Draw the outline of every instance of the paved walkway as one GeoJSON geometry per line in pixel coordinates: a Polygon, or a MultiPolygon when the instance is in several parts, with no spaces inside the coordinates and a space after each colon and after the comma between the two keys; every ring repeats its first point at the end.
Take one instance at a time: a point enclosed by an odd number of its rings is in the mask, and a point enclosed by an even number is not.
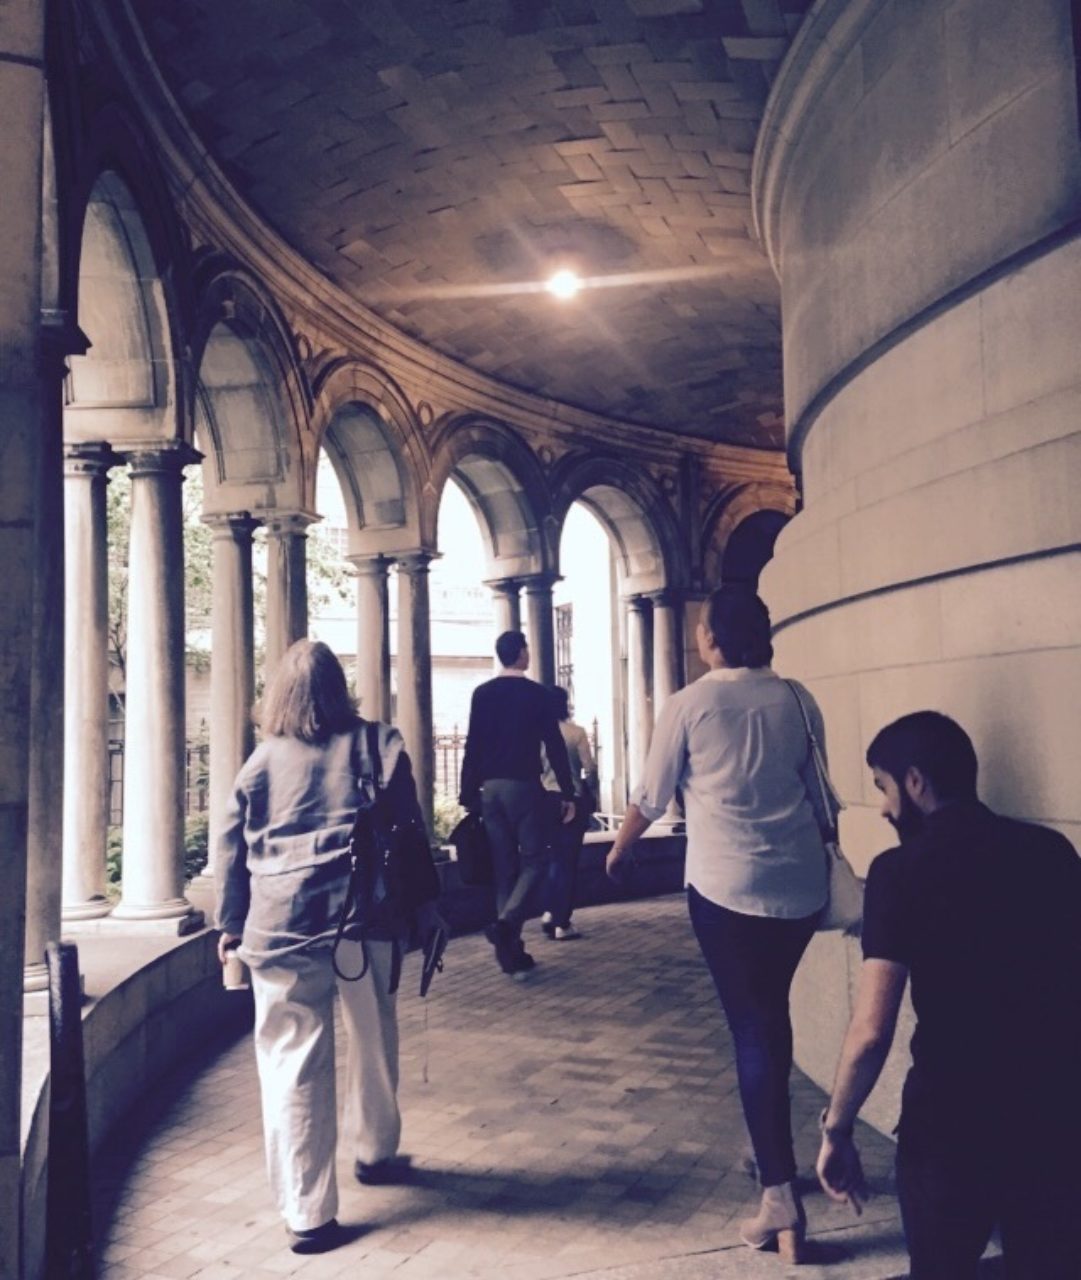
{"type": "MultiPolygon", "coordinates": [[[[455,939],[427,1003],[415,998],[416,960],[407,960],[402,997],[404,1142],[416,1168],[408,1186],[362,1188],[351,1179],[348,1152],[339,1163],[342,1221],[355,1236],[332,1254],[305,1258],[290,1253],[265,1183],[256,1077],[249,1036],[231,1047],[181,1090],[132,1151],[114,1150],[95,1172],[103,1280],[273,1280],[282,1276],[510,1280],[596,1275],[608,1280],[689,1280],[786,1275],[776,1255],[756,1255],[738,1243],[737,1223],[753,1209],[757,1190],[738,1168],[743,1135],[731,1045],[678,896],[579,911],[582,939],[550,944],[531,926],[530,945],[540,964],[525,983],[501,975],[483,938],[455,939]]],[[[827,1275],[864,1280],[907,1275],[891,1183],[892,1143],[865,1129],[860,1140],[875,1196],[860,1222],[817,1192],[806,1195],[807,1209],[821,1264],[791,1270],[804,1280],[827,1275]]],[[[794,1122],[801,1173],[811,1174],[822,1094],[798,1074],[793,1079],[794,1122]]]]}

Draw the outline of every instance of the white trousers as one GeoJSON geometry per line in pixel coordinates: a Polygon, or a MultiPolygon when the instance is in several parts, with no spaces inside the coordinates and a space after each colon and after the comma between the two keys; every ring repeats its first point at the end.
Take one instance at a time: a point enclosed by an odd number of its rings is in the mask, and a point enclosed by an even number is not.
{"type": "MultiPolygon", "coordinates": [[[[333,999],[337,987],[347,1039],[346,1075],[344,1085],[343,1129],[350,1157],[370,1164],[396,1154],[402,1125],[397,1100],[399,1046],[395,996],[388,993],[393,943],[368,942],[370,969],[358,982],[343,982],[334,975],[328,950],[295,953],[251,971],[255,1008],[254,1040],[260,1085],[267,1164],[271,1189],[288,1228],[304,1231],[321,1225],[337,1214],[338,1198],[335,1168],[337,1141],[333,999]]],[[[342,941],[338,963],[345,973],[356,972],[362,963],[360,943],[342,941]]]]}

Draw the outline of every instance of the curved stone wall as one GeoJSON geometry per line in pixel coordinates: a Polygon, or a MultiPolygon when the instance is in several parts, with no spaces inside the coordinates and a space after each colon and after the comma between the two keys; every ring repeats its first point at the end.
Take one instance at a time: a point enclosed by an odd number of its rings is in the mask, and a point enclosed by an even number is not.
{"type": "MultiPolygon", "coordinates": [[[[860,868],[890,842],[862,757],[876,729],[906,711],[932,706],[957,717],[976,740],[984,800],[1005,812],[1053,825],[1081,844],[1081,805],[1075,777],[1081,738],[1075,707],[1081,676],[1081,506],[1075,491],[1081,471],[1081,238],[1081,166],[1069,6],[1065,0],[1037,0],[1026,6],[960,0],[954,4],[821,3],[779,81],[757,162],[759,222],[783,281],[790,462],[802,479],[804,509],[782,533],[761,587],[773,610],[779,667],[807,679],[825,710],[833,774],[850,807],[843,816],[844,841],[860,868]]],[[[795,992],[798,1061],[814,1078],[829,1084],[860,958],[856,946],[826,937],[813,946],[795,992]]],[[[892,1128],[908,1042],[903,1027],[891,1072],[869,1107],[876,1124],[892,1128]]]]}

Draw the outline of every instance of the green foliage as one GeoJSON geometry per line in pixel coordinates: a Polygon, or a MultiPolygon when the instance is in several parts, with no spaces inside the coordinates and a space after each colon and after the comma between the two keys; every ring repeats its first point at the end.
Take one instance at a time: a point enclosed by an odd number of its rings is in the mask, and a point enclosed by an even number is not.
{"type": "Polygon", "coordinates": [[[208,818],[205,813],[192,816],[186,819],[184,843],[185,881],[189,881],[199,874],[206,866],[209,859],[208,836],[208,818]]]}
{"type": "Polygon", "coordinates": [[[440,843],[446,840],[452,830],[465,815],[465,809],[459,805],[455,796],[445,792],[437,792],[434,797],[433,810],[433,836],[440,843]]]}

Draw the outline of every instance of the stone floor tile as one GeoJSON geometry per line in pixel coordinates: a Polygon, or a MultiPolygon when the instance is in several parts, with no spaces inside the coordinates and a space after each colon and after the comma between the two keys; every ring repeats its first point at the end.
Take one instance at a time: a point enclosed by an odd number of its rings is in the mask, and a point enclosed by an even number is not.
{"type": "MultiPolygon", "coordinates": [[[[116,1145],[95,1169],[100,1229],[100,1280],[273,1280],[292,1275],[312,1280],[361,1275],[367,1280],[544,1280],[597,1273],[663,1277],[708,1273],[699,1257],[717,1266],[758,1265],[737,1242],[737,1220],[753,1210],[757,1190],[738,1170],[745,1140],[729,1038],[678,897],[581,911],[587,936],[573,948],[535,947],[539,965],[531,983],[510,983],[496,969],[483,938],[454,939],[426,1011],[416,997],[401,998],[403,1149],[413,1155],[414,1176],[402,1187],[361,1188],[352,1180],[349,1153],[343,1152],[338,1171],[343,1226],[364,1228],[331,1255],[293,1256],[266,1186],[255,1067],[249,1038],[235,1045],[189,1082],[145,1132],[116,1145]]],[[[860,1134],[866,1167],[885,1192],[858,1224],[821,1195],[807,1197],[812,1231],[850,1248],[863,1270],[845,1280],[896,1274],[898,1217],[892,1196],[892,1144],[868,1130],[860,1134]]],[[[815,1154],[821,1093],[799,1075],[793,1077],[793,1120],[801,1169],[809,1168],[815,1154]]],[[[407,966],[403,994],[414,986],[407,966]]]]}

